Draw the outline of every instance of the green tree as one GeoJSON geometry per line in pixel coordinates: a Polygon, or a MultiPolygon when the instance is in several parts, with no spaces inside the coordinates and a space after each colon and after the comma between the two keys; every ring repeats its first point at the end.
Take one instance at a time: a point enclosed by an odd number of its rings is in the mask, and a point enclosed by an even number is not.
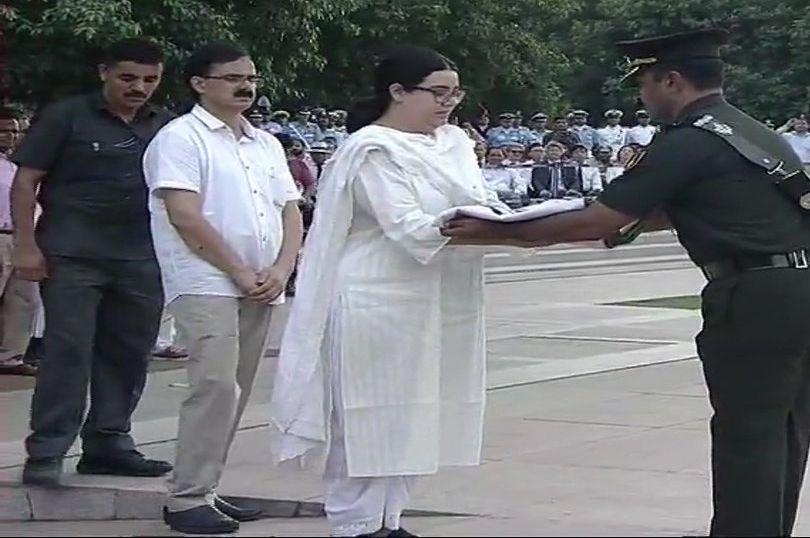
{"type": "Polygon", "coordinates": [[[593,110],[619,105],[628,111],[637,105],[633,88],[616,88],[615,83],[621,59],[612,45],[615,41],[636,36],[659,34],[706,26],[720,26],[732,31],[731,41],[723,54],[728,64],[727,93],[732,101],[756,116],[782,118],[807,109],[810,98],[810,57],[806,53],[810,46],[810,11],[805,0],[682,0],[676,3],[665,0],[584,0],[569,30],[559,30],[556,41],[574,63],[568,79],[568,86],[574,99],[593,110]]]}
{"type": "Polygon", "coordinates": [[[494,0],[414,0],[407,2],[392,0],[371,0],[349,14],[346,18],[327,21],[323,27],[321,46],[326,62],[324,68],[307,72],[308,87],[316,89],[315,99],[329,103],[340,103],[370,92],[371,81],[370,70],[375,59],[392,43],[411,43],[435,48],[455,61],[459,66],[463,84],[471,90],[465,112],[476,114],[481,106],[494,110],[530,110],[560,106],[565,96],[565,88],[560,85],[561,76],[567,71],[569,60],[544,38],[555,24],[563,24],[575,4],[564,0],[515,0],[507,3],[494,0]]]}
{"type": "Polygon", "coordinates": [[[10,51],[8,70],[14,98],[34,103],[41,103],[60,96],[85,90],[96,85],[95,67],[100,48],[116,39],[140,35],[152,37],[163,45],[167,53],[167,71],[160,95],[175,99],[183,95],[182,82],[177,75],[182,62],[195,47],[207,41],[220,39],[239,42],[251,52],[260,71],[268,76],[268,85],[264,90],[276,99],[298,94],[305,90],[298,85],[297,74],[305,66],[316,66],[323,61],[318,49],[319,26],[326,18],[341,17],[357,0],[313,0],[305,2],[293,0],[253,1],[193,0],[31,0],[20,5],[0,11],[8,35],[10,51]]]}
{"type": "Polygon", "coordinates": [[[276,103],[294,105],[301,102],[344,105],[370,90],[370,67],[389,42],[409,42],[434,47],[459,63],[463,82],[471,91],[464,113],[475,114],[481,105],[490,110],[561,111],[572,105],[596,112],[616,105],[629,112],[637,105],[634,89],[614,85],[622,63],[612,44],[618,39],[708,25],[725,26],[733,31],[733,39],[725,54],[729,64],[728,90],[731,100],[759,117],[783,118],[808,109],[810,92],[810,11],[803,0],[574,0],[226,0],[30,0],[0,5],[0,23],[9,51],[6,77],[11,84],[13,99],[34,104],[96,86],[96,50],[117,38],[140,35],[155,37],[168,51],[167,73],[160,97],[176,100],[184,94],[177,69],[195,46],[213,39],[234,40],[247,47],[269,84],[262,90],[276,103]]]}

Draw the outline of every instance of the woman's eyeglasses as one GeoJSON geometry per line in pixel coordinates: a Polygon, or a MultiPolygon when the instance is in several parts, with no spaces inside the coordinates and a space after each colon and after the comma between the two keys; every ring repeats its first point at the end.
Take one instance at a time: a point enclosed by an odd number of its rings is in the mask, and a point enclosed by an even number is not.
{"type": "Polygon", "coordinates": [[[462,88],[457,88],[453,89],[445,87],[432,87],[430,88],[418,86],[414,86],[410,90],[417,90],[430,93],[433,95],[434,99],[437,104],[446,105],[452,102],[459,103],[465,98],[467,91],[462,88]]]}

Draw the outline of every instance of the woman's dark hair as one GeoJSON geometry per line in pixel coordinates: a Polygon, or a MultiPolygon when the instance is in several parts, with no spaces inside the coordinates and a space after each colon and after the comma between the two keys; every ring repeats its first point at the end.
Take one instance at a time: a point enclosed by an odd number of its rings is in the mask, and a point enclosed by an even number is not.
{"type": "Polygon", "coordinates": [[[199,95],[191,86],[190,81],[192,77],[209,75],[213,65],[232,62],[249,55],[245,50],[235,44],[226,42],[212,42],[197,49],[193,52],[186,62],[183,73],[185,81],[195,99],[199,101],[199,95]]]}
{"type": "Polygon", "coordinates": [[[455,64],[444,56],[431,49],[414,46],[399,46],[390,51],[376,66],[374,72],[374,96],[354,104],[349,112],[346,124],[348,132],[352,133],[370,124],[381,117],[389,107],[391,100],[389,87],[394,84],[400,83],[408,90],[418,85],[433,72],[447,70],[457,70],[455,64]]]}

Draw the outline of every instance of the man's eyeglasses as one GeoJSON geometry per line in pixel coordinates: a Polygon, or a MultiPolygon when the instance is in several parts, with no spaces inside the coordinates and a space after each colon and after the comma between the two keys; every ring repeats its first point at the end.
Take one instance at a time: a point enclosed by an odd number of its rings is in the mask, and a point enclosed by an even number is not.
{"type": "Polygon", "coordinates": [[[263,82],[263,78],[259,75],[226,74],[221,76],[203,75],[202,78],[221,80],[223,80],[231,84],[240,84],[246,81],[251,84],[258,85],[263,82]]]}
{"type": "Polygon", "coordinates": [[[446,105],[454,101],[459,104],[465,97],[468,92],[462,88],[457,88],[453,89],[445,87],[440,87],[440,86],[428,88],[419,86],[415,86],[410,89],[413,90],[417,90],[430,93],[433,95],[434,99],[437,104],[446,105]]]}

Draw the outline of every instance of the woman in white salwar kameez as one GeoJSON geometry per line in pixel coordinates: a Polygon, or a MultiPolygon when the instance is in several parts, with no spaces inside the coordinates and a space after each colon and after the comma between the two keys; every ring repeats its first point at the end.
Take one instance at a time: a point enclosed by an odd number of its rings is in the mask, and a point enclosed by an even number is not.
{"type": "Polygon", "coordinates": [[[376,68],[376,98],[359,106],[348,120],[355,131],[327,164],[320,183],[314,221],[303,253],[296,296],[281,347],[271,417],[281,433],[276,448],[278,461],[291,459],[326,448],[325,505],[333,536],[413,536],[399,526],[415,478],[436,473],[441,466],[476,466],[480,460],[484,408],[485,342],[483,318],[483,252],[473,247],[452,245],[440,232],[435,217],[448,208],[488,202],[472,142],[461,129],[447,124],[448,117],[465,95],[452,62],[428,49],[405,47],[386,58],[376,68]]]}

